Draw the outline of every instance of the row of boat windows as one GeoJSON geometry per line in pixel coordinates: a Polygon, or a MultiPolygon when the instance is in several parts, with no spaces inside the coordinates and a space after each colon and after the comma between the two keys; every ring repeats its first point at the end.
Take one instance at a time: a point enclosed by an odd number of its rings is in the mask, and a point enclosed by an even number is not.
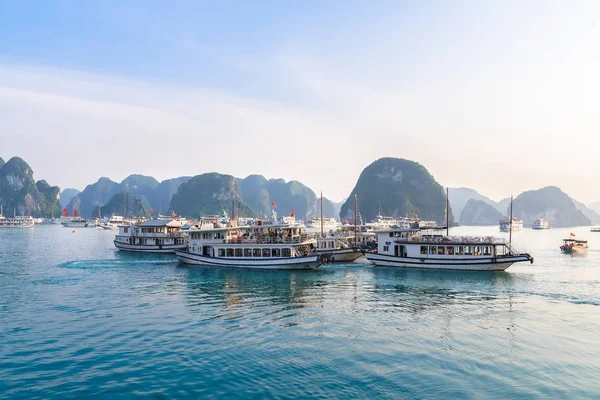
{"type": "Polygon", "coordinates": [[[335,248],[335,242],[333,241],[324,241],[326,242],[321,241],[317,243],[317,247],[320,248],[328,248],[332,249],[335,248]]]}
{"type": "Polygon", "coordinates": [[[488,256],[492,255],[492,246],[420,246],[420,254],[423,255],[471,255],[480,256],[481,255],[488,256]]]}
{"type": "Polygon", "coordinates": [[[281,249],[277,248],[269,249],[271,248],[253,249],[246,248],[242,249],[241,248],[231,249],[233,248],[224,249],[220,248],[218,251],[218,256],[221,257],[291,257],[291,248],[285,248],[281,249]]]}
{"type": "Polygon", "coordinates": [[[220,239],[225,239],[225,234],[222,232],[211,233],[213,232],[209,233],[192,233],[191,236],[192,239],[200,239],[200,237],[205,240],[220,239]]]}

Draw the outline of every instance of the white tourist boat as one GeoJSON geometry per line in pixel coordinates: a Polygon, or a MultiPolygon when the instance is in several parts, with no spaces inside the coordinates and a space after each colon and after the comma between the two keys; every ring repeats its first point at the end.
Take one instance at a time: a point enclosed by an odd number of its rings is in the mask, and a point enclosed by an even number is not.
{"type": "Polygon", "coordinates": [[[186,250],[177,251],[176,255],[179,261],[185,264],[218,267],[234,267],[264,269],[315,269],[321,264],[320,257],[314,250],[316,243],[315,237],[307,235],[304,231],[304,225],[294,224],[277,223],[276,213],[274,222],[268,225],[258,224],[250,226],[237,226],[236,221],[232,221],[225,226],[203,224],[197,229],[189,229],[188,234],[188,245],[186,250]]]}
{"type": "Polygon", "coordinates": [[[503,219],[499,221],[499,228],[501,232],[518,231],[522,231],[523,229],[523,221],[519,219],[511,218],[503,218],[503,219]]]}
{"type": "Polygon", "coordinates": [[[549,229],[550,227],[548,221],[543,218],[540,218],[535,220],[532,226],[532,229],[537,230],[549,229]]]}
{"type": "Polygon", "coordinates": [[[330,231],[329,233],[317,235],[316,244],[316,253],[321,255],[321,258],[324,263],[331,262],[352,262],[363,256],[363,252],[357,240],[355,242],[355,236],[353,232],[341,231],[330,231]]]}
{"type": "Polygon", "coordinates": [[[377,251],[365,253],[366,258],[378,266],[431,269],[465,270],[476,271],[503,271],[516,262],[533,262],[533,258],[527,253],[519,253],[504,239],[492,237],[446,236],[435,233],[436,229],[422,230],[418,228],[396,228],[378,232],[377,251]]]}
{"type": "Polygon", "coordinates": [[[29,228],[33,227],[35,222],[33,217],[28,216],[24,216],[4,217],[2,213],[2,207],[0,204],[0,228],[29,228]]]}
{"type": "Polygon", "coordinates": [[[322,225],[324,230],[328,230],[337,228],[341,224],[334,218],[330,218],[326,217],[322,218],[316,217],[312,219],[307,223],[307,227],[316,229],[320,229],[322,225]]]}
{"type": "Polygon", "coordinates": [[[68,227],[72,228],[77,227],[88,227],[89,223],[85,218],[78,216],[75,216],[71,217],[65,217],[61,218],[61,223],[64,227],[68,227]]]}
{"type": "Polygon", "coordinates": [[[114,240],[114,244],[119,250],[135,252],[158,253],[173,253],[178,250],[184,250],[187,246],[186,237],[186,233],[182,230],[179,222],[168,219],[158,219],[156,220],[150,220],[134,225],[123,224],[118,227],[119,231],[116,235],[114,240]]]}
{"type": "Polygon", "coordinates": [[[119,226],[127,223],[128,224],[123,216],[121,216],[113,215],[113,216],[102,219],[104,220],[98,225],[104,229],[109,230],[114,229],[118,229],[119,226]]]}

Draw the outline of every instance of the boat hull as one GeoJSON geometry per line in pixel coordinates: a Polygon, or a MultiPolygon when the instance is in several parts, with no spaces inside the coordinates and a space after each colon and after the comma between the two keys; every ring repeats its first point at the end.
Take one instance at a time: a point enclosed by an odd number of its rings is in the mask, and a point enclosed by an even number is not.
{"type": "Polygon", "coordinates": [[[180,262],[189,265],[209,266],[213,267],[265,269],[288,269],[292,270],[313,269],[317,268],[321,264],[320,255],[314,255],[301,257],[279,258],[230,258],[212,257],[195,254],[185,251],[177,251],[175,254],[180,262]]]}
{"type": "Polygon", "coordinates": [[[323,262],[342,263],[346,263],[353,262],[359,258],[363,256],[363,252],[359,250],[355,250],[351,249],[339,249],[318,251],[318,254],[320,254],[323,262]]]}
{"type": "Polygon", "coordinates": [[[115,246],[118,250],[132,252],[149,253],[172,254],[179,250],[185,250],[187,247],[187,245],[135,245],[116,241],[113,241],[115,246]]]}
{"type": "Polygon", "coordinates": [[[407,268],[446,270],[486,271],[504,271],[516,262],[534,262],[530,256],[526,255],[507,256],[496,258],[479,258],[472,260],[466,260],[462,259],[458,260],[427,258],[408,258],[377,254],[378,253],[365,253],[367,259],[377,266],[407,268]]]}

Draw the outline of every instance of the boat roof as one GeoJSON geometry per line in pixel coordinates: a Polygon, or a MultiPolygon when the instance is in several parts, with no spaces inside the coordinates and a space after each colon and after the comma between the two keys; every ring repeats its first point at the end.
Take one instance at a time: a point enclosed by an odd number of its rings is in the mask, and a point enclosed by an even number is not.
{"type": "Polygon", "coordinates": [[[569,239],[563,239],[564,242],[574,242],[583,243],[587,243],[587,240],[579,239],[567,238],[569,239]]]}
{"type": "Polygon", "coordinates": [[[140,223],[135,226],[139,227],[181,227],[181,225],[178,221],[167,219],[156,219],[152,220],[148,220],[144,222],[140,223]]]}

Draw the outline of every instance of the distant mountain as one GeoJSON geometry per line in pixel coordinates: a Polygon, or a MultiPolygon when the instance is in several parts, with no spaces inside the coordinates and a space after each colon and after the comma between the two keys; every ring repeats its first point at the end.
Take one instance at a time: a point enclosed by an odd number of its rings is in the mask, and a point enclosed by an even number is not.
{"type": "Polygon", "coordinates": [[[144,217],[149,218],[151,215],[150,210],[150,206],[147,200],[144,196],[136,196],[126,191],[115,194],[105,205],[95,207],[92,211],[92,215],[97,216],[101,216],[118,215],[126,217],[144,217]]]}
{"type": "Polygon", "coordinates": [[[505,213],[507,207],[510,201],[509,197],[499,202],[497,202],[479,193],[473,189],[462,187],[457,188],[448,188],[449,192],[449,200],[452,210],[456,215],[460,215],[467,202],[472,199],[483,201],[492,206],[501,213],[505,213]]]}
{"type": "MultiPolygon", "coordinates": [[[[320,200],[314,192],[303,184],[297,181],[293,181],[287,182],[282,179],[267,179],[261,175],[251,175],[243,179],[238,179],[239,184],[243,200],[259,215],[268,216],[271,212],[271,204],[275,202],[277,213],[281,216],[289,215],[293,209],[298,218],[308,220],[316,216],[320,215],[320,200]]],[[[339,212],[336,212],[336,205],[324,197],[323,202],[323,212],[326,217],[338,217],[339,212]]]]}
{"type": "Polygon", "coordinates": [[[63,190],[60,194],[60,203],[63,208],[68,206],[71,201],[71,199],[79,194],[80,192],[79,190],[72,188],[68,188],[63,190]]]}
{"type": "Polygon", "coordinates": [[[187,177],[183,177],[166,180],[160,183],[153,177],[136,174],[127,177],[120,183],[115,182],[105,177],[99,179],[96,183],[89,185],[80,193],[72,197],[68,205],[71,213],[76,207],[79,211],[80,215],[87,217],[94,216],[93,212],[96,207],[104,205],[117,193],[126,192],[130,193],[134,196],[145,199],[153,210],[155,215],[159,213],[167,214],[170,210],[171,198],[183,182],[186,182],[191,178],[187,177]]]}
{"type": "Polygon", "coordinates": [[[39,217],[49,217],[53,215],[60,215],[60,205],[59,201],[60,189],[56,186],[49,185],[45,180],[35,181],[33,177],[33,171],[29,165],[22,159],[18,157],[14,157],[5,163],[3,159],[0,159],[0,201],[5,215],[11,215],[15,213],[18,215],[27,215],[39,217]]]}
{"type": "Polygon", "coordinates": [[[591,203],[587,205],[588,208],[597,213],[600,214],[600,201],[592,203],[591,203]]]}
{"type": "Polygon", "coordinates": [[[470,199],[463,208],[459,218],[460,225],[468,226],[487,225],[498,225],[499,221],[504,215],[487,202],[480,200],[470,199]]]}
{"type": "Polygon", "coordinates": [[[600,216],[598,213],[591,209],[587,207],[583,204],[572,198],[571,198],[577,209],[578,209],[588,218],[589,218],[593,225],[594,224],[600,224],[600,216]]]}
{"type": "Polygon", "coordinates": [[[548,220],[551,227],[561,227],[582,226],[591,225],[591,220],[584,215],[582,211],[578,209],[570,197],[557,187],[552,186],[525,192],[514,198],[513,209],[513,215],[517,218],[523,219],[525,225],[532,225],[536,219],[542,217],[548,220]]]}
{"type": "Polygon", "coordinates": [[[208,173],[195,176],[180,186],[171,201],[171,208],[175,213],[186,216],[195,218],[205,215],[221,215],[223,211],[230,212],[232,205],[232,200],[235,201],[235,205],[236,213],[240,216],[252,216],[256,214],[249,205],[245,203],[242,199],[240,188],[237,180],[233,176],[216,173],[208,173]]]}
{"type": "MultiPolygon", "coordinates": [[[[409,160],[394,158],[381,158],[368,166],[363,170],[356,185],[345,203],[341,206],[340,219],[353,221],[354,196],[356,193],[361,216],[367,221],[374,219],[380,209],[384,215],[397,217],[418,215],[421,220],[433,220],[439,223],[445,223],[446,196],[442,187],[421,164],[409,160]]],[[[450,211],[450,221],[454,222],[451,209],[450,211]]]]}

